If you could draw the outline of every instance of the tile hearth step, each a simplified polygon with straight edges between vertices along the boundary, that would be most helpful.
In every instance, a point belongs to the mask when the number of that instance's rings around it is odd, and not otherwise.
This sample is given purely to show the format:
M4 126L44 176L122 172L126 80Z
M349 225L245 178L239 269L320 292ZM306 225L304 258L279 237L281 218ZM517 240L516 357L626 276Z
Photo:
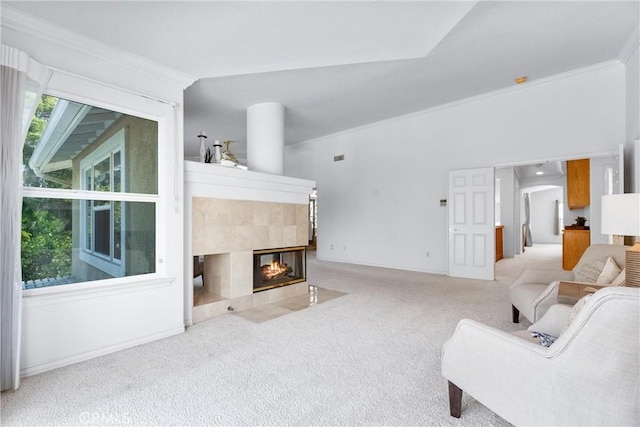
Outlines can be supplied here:
M303 295L309 295L309 286L307 281L295 284L289 285L235 298L225 299L200 305L194 305L192 314L193 324L198 323L230 312L229 307L232 307L235 312L246 310L276 302L282 300ZM197 299L194 291L194 301Z

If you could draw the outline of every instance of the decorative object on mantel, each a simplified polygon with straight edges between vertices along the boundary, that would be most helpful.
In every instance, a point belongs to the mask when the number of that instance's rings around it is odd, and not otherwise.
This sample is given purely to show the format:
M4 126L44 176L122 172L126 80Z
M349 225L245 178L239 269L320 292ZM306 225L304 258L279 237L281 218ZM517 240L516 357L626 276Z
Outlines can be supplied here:
M226 149L221 153L221 160L220 165L227 166L236 167L244 170L248 170L246 166L241 164L229 149L229 145L235 141L229 140L222 142L226 145Z
M218 140L215 140L215 142L213 145L214 151L212 151L210 147L206 149L205 163L207 163L220 164L221 160L221 156L220 149L221 145Z
M215 142L213 146L215 151L214 157L215 163L216 164L220 164L221 162L222 157L220 148L221 150L222 145L221 145L219 140L215 140Z
M640 193L627 193L625 194L603 195L602 198L601 232L604 234L612 234L626 236L632 236L636 238L635 245L627 249L625 255L625 286L631 286L640 287L640 239L637 238L640 236Z
M224 141L226 149L221 152L222 145L219 140L215 140L212 147L206 147L205 142L207 138L206 132L203 129L198 136L200 140L200 162L202 163L217 164L222 166L239 168L240 169L247 170L247 166L241 164L229 149L229 145L235 141L230 140Z
M205 141L207 138L206 132L203 130L201 130L198 136L200 140L200 145L199 156L201 164L206 162L206 156Z
M235 164L239 163L238 162L236 158L231 152L229 148L229 145L235 141L229 140L223 142L226 146L225 150L222 153L222 159L225 160L233 162Z
M588 230L591 228L588 226L586 226L586 222L588 221L585 217L579 216L575 218L575 224L565 226L566 229L581 230Z

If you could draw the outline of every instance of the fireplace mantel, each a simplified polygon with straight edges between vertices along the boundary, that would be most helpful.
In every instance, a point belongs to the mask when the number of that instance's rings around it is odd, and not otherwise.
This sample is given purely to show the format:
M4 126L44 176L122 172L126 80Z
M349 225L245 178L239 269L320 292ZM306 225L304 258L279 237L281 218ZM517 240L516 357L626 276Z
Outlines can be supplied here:
M209 197L225 199L293 203L308 203L309 197L315 185L315 181L263 173L231 167L189 161L185 161L185 197L189 192L191 197Z
M291 247L308 244L308 210L309 198L315 186L313 181L189 161L185 161L185 252L185 321L187 325L225 312L228 306L247 308L300 294L306 291L306 282L266 291L253 295L253 275L252 251L258 249ZM205 272L210 271L211 290L222 299L218 303L193 307L193 255L205 255ZM228 271L228 275L221 278L218 272Z

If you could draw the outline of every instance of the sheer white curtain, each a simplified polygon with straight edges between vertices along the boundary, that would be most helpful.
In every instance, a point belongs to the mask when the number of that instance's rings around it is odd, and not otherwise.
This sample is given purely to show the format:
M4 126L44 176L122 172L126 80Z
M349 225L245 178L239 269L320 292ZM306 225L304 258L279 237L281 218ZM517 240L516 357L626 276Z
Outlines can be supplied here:
M0 180L2 184L0 188L0 371L1 390L16 389L19 385L20 378L19 374L22 288L21 283L20 241L21 225L22 149L31 119L36 109L43 90L51 74L49 70L28 57L25 53L3 44L0 53Z

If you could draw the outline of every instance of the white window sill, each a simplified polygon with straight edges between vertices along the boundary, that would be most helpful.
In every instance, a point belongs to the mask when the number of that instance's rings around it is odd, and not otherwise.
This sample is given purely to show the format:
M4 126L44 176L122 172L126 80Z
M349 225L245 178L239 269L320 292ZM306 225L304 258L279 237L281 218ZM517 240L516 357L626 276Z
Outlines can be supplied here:
M75 283L71 284L23 290L22 296L25 302L32 298L40 300L42 298L49 299L73 297L78 297L82 298L104 296L155 289L172 285L176 281L172 277L162 277L155 273L149 274L102 280Z

